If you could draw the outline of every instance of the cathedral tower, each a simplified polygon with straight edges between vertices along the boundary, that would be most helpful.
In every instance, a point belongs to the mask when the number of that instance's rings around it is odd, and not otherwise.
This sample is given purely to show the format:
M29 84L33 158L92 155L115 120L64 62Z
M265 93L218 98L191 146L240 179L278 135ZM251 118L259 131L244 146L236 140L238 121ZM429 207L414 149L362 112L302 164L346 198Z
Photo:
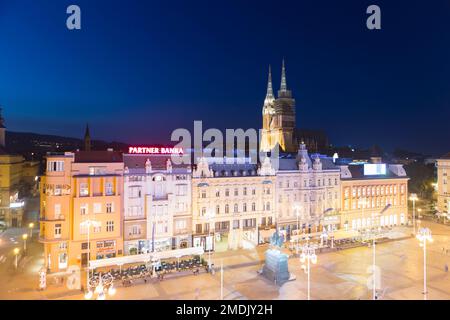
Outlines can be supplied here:
M278 144L281 150L279 151L288 152L296 152L298 148L294 134L296 124L295 117L295 101L292 97L292 92L288 89L287 84L285 63L283 59L282 66L282 71L280 89L278 92L278 98L274 100L271 77L271 71L269 67L269 77L267 93L263 109L263 125L260 148L262 152L267 152L274 148Z

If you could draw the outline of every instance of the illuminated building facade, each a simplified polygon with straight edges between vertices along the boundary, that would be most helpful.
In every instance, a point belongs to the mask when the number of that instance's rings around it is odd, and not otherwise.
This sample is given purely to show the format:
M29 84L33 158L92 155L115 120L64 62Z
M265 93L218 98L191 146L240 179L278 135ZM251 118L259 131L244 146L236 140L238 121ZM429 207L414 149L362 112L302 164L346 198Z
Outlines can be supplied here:
M382 227L388 227L408 224L408 178L402 164L389 164L381 163L381 159L372 159L372 163L360 163L341 166L341 197L342 201L341 206L341 222L344 229L360 230L370 228L375 224ZM389 203L390 207L377 217Z
M292 96L292 92L287 89L286 73L284 61L283 59L281 84L278 93L278 98L275 99L272 86L272 80L271 71L269 68L269 74L267 92L263 108L263 126L261 134L260 151L268 152L278 146L279 146L282 152L297 152L297 145L295 141L295 128L296 124L295 101Z
M87 265L88 259L93 260L114 257L123 255L123 244L122 201L124 165L121 152L107 151L79 151L71 153L48 155L45 175L41 179L40 242L44 243L45 261L45 267L51 272L65 271L71 265L83 267ZM95 223L88 227L87 220Z
M20 155L14 155L7 151L5 137L6 129L0 107L0 220L3 226L2 227L22 227L25 201L23 192L28 189L32 193L36 190L37 182L36 178L39 172L39 163L35 162L25 161L24 157Z
M267 239L267 230L272 229L276 219L274 206L275 184L275 172L268 157L260 167L250 164L247 160L225 159L220 163L212 163L211 159L201 158L193 171L192 182L192 207L193 247L201 246L207 251L211 250L222 251L240 248L251 248Z
M449 153L441 157L436 161L437 173L437 209L439 213L443 213L448 214L450 213L450 188L448 187L449 181L448 177L450 176L450 153Z
M276 199L277 221L279 228L285 231L286 237L297 233L297 221L299 226L299 234L321 232L323 228L330 230L336 230L339 226L340 220L338 215L341 207L340 200L340 168L334 164L332 158L321 157L317 154L313 155L309 155L305 144L301 143L298 152L296 156L287 155L283 156L279 159L279 168L276 173Z
M152 151L143 149L141 154L124 154L125 169L124 196L124 244L125 254L136 254L149 252L154 250L159 251L191 247L192 243L191 186L191 171L190 166L184 166L173 165L168 155L159 150L153 154L145 154Z

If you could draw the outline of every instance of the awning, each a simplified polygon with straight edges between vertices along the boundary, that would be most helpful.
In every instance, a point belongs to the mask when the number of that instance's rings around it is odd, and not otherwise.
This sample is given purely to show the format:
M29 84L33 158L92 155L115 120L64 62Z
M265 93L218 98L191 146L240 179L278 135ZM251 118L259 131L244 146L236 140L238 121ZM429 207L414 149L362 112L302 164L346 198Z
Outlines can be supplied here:
M329 233L329 236L333 236L334 238L334 240L339 240L352 238L356 238L360 236L360 234L358 231L354 230L339 230L332 233Z
M191 248L172 250L161 252L156 252L144 254L136 255L131 255L127 256L95 260L89 261L89 265L90 269L101 268L99 267L118 266L128 264L144 263L148 263L152 261L159 260L174 258L180 258L184 256L199 255L205 254L202 247L193 247Z

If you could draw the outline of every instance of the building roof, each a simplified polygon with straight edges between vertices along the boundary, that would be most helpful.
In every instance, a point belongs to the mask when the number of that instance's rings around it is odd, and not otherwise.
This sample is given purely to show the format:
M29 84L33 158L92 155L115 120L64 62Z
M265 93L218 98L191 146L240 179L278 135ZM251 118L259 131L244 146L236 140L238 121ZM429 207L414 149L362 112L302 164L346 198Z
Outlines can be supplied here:
M150 159L152 171L163 171L167 170L167 160L171 159L171 155L147 154L123 154L124 164L128 169L131 174L145 174L146 161ZM190 165L182 164L174 164L172 160L172 169L174 173L178 172L180 173L185 172L190 169Z
M122 153L117 151L111 151L77 151L74 153L75 157L74 162L77 163L119 163L123 162Z
M386 174L375 174L371 175L365 174L364 169L364 164L359 164L355 165L349 164L348 168L351 174L351 178L342 178L342 180L360 180L365 179L363 180L374 179L385 179L404 178L408 178L403 168L400 164L403 174L404 175L394 172L394 167L398 167L400 165L390 165L386 164Z

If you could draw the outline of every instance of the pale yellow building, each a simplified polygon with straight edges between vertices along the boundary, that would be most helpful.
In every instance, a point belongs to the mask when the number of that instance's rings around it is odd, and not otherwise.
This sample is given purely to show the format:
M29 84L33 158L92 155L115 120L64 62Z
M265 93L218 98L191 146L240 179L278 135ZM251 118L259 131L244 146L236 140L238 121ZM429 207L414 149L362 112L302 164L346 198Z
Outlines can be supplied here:
M71 265L83 267L87 265L88 260L100 259L114 257L123 255L123 240L122 199L124 164L120 153L110 150L106 151L79 151L71 153L48 155L45 175L41 178L41 196L40 241L44 244L45 260L45 267L51 272L65 271Z
M361 230L368 229L375 226L386 227L390 227L404 225L408 224L408 177L402 165L398 164L393 165L381 163L376 161L373 163L366 163L350 164L347 166L341 166L341 225L346 230Z
M202 247L206 250L225 251L230 249L251 248L264 241L272 233L266 231L274 227L276 214L274 206L275 184L275 171L267 161L259 168L255 165L247 163L235 163L236 159L224 160L223 164L211 163L205 158L201 158L192 175L192 211L193 247Z
M446 154L439 159L438 158L436 162L437 172L437 209L439 214L450 214L450 189L449 185L450 167L450 153Z
M36 177L38 176L39 168L39 162L26 162L24 157L20 155L16 155L12 154L6 150L5 137L6 130L0 107L0 221L4 227L21 227L22 225L25 203L24 195L19 192L25 188L31 189L31 192L36 189L37 183Z

